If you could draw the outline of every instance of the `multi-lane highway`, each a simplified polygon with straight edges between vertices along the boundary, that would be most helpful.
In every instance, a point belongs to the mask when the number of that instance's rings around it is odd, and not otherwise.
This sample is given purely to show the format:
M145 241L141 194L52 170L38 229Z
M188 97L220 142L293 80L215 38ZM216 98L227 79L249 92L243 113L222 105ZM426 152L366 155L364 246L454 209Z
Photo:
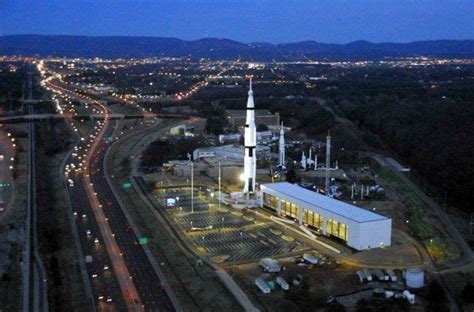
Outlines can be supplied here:
M105 205L104 212L115 235L115 239L122 250L123 258L132 277L144 307L148 310L174 311L174 308L165 290L164 285L160 280L148 258L139 242L139 237L137 237L123 212L108 183L105 174L104 161L105 153L109 145L107 141L103 140L92 157L90 165L90 176L99 200ZM107 129L106 136L112 136L116 123L110 123L111 126Z
M151 263L127 219L112 191L105 175L104 164L105 153L109 145L109 141L118 126L118 122L109 120L109 111L104 105L94 100L85 98L100 111L104 118L96 122L94 128L88 136L80 138L77 145L69 155L64 168L66 175L64 180L67 187L73 213L73 221L84 257L88 260L86 264L87 276L85 283L91 285L92 299L91 306L95 309L103 310L156 311L172 311L176 310L168 296L167 289L157 274L156 269ZM61 93L67 92L69 96L77 97L84 100L84 97L61 87ZM55 85L48 84L54 90Z

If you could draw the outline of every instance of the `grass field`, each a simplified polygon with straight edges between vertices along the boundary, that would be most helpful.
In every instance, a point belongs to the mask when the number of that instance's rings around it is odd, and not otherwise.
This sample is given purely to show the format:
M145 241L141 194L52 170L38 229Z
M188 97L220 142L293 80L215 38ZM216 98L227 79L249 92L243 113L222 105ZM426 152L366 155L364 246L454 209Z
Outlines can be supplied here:
M430 209L420 197L412 190L398 177L390 170L386 168L380 168L377 172L381 178L388 182L403 199L406 209L405 215L407 224L410 230L412 235L419 239L423 244L430 255L436 263L441 264L454 259L460 256L460 250L453 244L437 218L433 214Z
M7 234L10 226L18 229L23 226L26 215L27 185L27 150L18 153L17 176L15 180L14 199L13 203L10 209L4 213L0 223L0 239L3 243L7 241ZM20 261L21 257L21 242L11 244L9 256L10 266L5 277L0 277L0 311L20 311L22 288L22 278ZM25 137L17 141L22 146L27 147L28 140Z

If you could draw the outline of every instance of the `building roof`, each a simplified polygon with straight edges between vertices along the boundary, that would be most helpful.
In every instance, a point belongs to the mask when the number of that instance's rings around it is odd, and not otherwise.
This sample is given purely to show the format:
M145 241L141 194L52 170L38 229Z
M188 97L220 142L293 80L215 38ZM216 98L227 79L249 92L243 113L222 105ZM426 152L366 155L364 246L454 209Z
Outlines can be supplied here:
M264 187L285 195L307 203L309 206L313 206L355 221L360 223L365 222L378 221L388 219L385 217L377 214L332 198L320 194L306 189L297 185L286 182L278 182L280 183L263 184Z

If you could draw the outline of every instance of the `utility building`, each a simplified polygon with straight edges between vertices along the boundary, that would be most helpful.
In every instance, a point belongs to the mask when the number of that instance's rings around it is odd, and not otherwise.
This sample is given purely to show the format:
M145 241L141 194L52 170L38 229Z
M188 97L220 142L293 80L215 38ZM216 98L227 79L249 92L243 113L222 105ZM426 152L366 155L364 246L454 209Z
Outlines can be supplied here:
M337 238L356 250L363 250L380 247L389 246L391 243L391 219L385 217L366 210L317 193L287 182L267 184L261 184L261 191L262 193L260 206L273 210L277 215L293 219L298 223L313 229L319 230L323 235Z

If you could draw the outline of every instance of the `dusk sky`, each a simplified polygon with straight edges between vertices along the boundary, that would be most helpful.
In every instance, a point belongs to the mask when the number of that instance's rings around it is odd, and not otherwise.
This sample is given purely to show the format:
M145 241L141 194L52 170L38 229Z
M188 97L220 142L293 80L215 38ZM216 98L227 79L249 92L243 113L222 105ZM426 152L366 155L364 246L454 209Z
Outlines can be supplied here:
M400 0L388 1L382 0L364 1L358 0L342 1L334 0L290 1L272 0L171 0L167 1L157 0L97 0L93 1L71 0L48 1L44 0L0 0L0 35L17 34L51 34L100 36L106 35L175 37L190 40L206 37L223 37L243 42L265 41L275 43L309 40L330 43L343 43L359 40L366 40L374 42L406 42L418 40L451 39L474 39L474 1L442 1L404 1Z

